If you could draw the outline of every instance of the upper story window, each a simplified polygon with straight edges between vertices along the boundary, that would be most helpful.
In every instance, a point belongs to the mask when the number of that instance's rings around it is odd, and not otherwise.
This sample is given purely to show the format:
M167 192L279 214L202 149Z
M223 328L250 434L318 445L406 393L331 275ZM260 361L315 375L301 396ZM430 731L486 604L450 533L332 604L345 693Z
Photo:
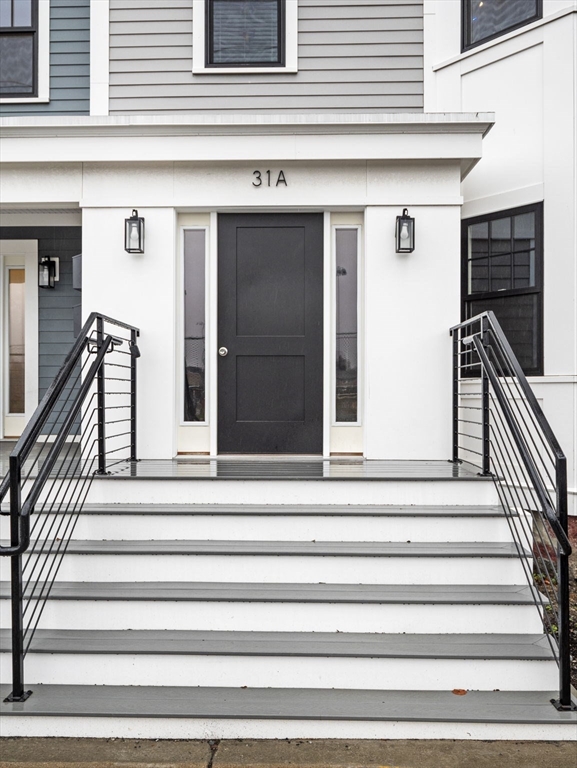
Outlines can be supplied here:
M32 97L37 95L37 60L38 42L37 38L38 26L38 0L0 0L0 97Z
M465 220L462 224L463 266L463 317L467 319L490 309L495 313L525 373L539 376L543 371L543 224L543 207L540 203Z
M463 50L467 50L536 20L542 17L542 0L462 0L463 38Z
M284 66L284 30L285 4L284 0L206 0L206 32L207 36L206 55L206 67L237 67Z
M234 74L298 72L298 0L193 0L193 65L192 70L194 74Z

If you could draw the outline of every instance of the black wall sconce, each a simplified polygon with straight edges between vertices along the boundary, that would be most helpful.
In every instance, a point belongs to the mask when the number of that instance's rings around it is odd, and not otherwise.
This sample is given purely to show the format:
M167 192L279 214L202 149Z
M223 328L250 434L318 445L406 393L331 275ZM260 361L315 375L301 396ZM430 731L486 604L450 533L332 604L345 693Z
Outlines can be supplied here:
M58 268L59 264L59 259L48 256L42 257L39 263L38 282L38 287L46 289L55 289L55 281L59 280L59 272Z
M130 218L125 219L125 250L130 253L144 254L144 225L145 221L143 217L138 217L138 211L134 209Z
M408 209L404 208L401 216L397 216L396 221L396 253L410 253L414 251L415 245L415 219L408 216Z

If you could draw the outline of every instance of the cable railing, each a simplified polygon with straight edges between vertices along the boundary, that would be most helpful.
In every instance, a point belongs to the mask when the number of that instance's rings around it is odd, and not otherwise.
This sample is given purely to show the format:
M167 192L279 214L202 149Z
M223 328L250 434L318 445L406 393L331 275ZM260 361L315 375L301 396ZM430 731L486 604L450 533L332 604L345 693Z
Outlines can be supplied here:
M566 458L493 312L487 311L451 328L453 351L453 462L465 461L478 466L482 474L493 478L533 600L540 614L544 631L559 667L559 698L551 701L560 710L572 710L576 708L571 698L571 685L569 623L569 558L571 548L567 533L567 475Z
M10 545L0 547L0 555L10 557L12 661L12 692L5 701L25 701L31 693L24 687L24 660L42 615L95 474L109 474L126 462L136 461L136 361L140 355L137 344L139 329L103 315L91 313L53 382L45 394L9 457L9 471L0 485L0 503L8 498L10 523Z

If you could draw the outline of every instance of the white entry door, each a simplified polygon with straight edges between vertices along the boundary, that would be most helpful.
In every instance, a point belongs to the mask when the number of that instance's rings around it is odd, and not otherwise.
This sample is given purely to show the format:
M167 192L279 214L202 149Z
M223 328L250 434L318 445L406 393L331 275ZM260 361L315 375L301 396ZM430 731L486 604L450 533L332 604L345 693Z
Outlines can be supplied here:
M0 348L0 438L18 438L38 403L38 244L36 240L0 240L0 317L1 321Z

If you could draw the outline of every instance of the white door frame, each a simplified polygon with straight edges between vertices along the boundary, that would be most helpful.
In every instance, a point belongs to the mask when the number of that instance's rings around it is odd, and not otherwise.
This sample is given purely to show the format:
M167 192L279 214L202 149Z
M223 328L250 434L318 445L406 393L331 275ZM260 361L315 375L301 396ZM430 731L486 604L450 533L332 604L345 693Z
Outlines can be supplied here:
M2 329L0 341L0 437L4 437L5 418L9 417L11 426L8 432L10 436L19 435L38 404L38 240L0 240L0 314ZM7 347L8 343L7 300L7 270L14 267L25 268L25 414L21 416L8 414L8 406L7 402L8 390Z

